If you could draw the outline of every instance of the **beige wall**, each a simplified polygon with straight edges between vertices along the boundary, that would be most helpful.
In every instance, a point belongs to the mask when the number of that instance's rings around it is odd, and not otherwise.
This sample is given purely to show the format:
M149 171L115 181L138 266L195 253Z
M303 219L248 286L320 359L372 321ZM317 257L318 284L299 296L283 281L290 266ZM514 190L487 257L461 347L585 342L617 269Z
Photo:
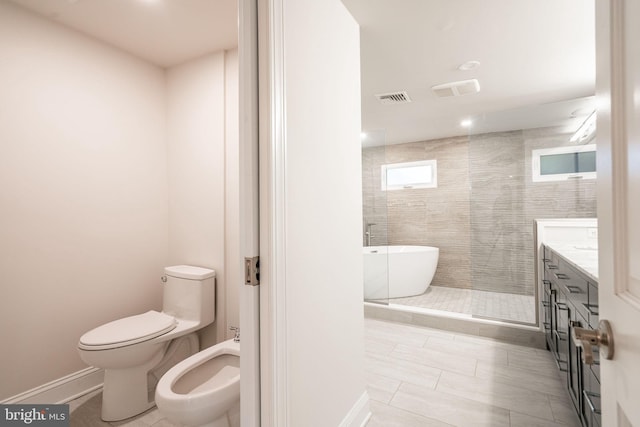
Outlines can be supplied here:
M240 253L240 214L239 191L240 186L239 133L239 66L238 49L225 52L225 194L225 200L224 204L225 214L225 284L224 289L226 296L225 311L226 322L218 322L217 331L218 341L233 337L234 333L229 330L230 326L240 326L239 299L240 287L244 285L243 266L242 260L244 255Z
M167 160L164 131L164 74L162 70L90 39L24 12L5 2L0 2L0 117L0 263L2 295L0 302L2 352L0 356L0 400L84 368L76 349L78 339L86 331L107 321L161 306L160 276L167 257Z
M214 53L167 70L167 134L169 209L169 263L195 265L216 269L217 294L216 299L216 320L224 320L201 330L202 346L207 347L226 337L226 322L225 318L227 298L226 291L225 250L225 157L226 125L230 127L228 144L237 146L237 120L233 124L233 111L229 111L229 118L225 114L225 103L237 99L237 82L225 78L226 74L237 74L237 52L222 52ZM234 306L233 312L237 317L238 303L232 292L230 301ZM237 169L237 165L229 165L231 172ZM230 100L226 101L225 94L228 90ZM224 60L227 55L230 59L229 64Z
M231 89L225 88L225 74L237 73L237 65L225 65L225 53L212 54L166 71L16 7L7 2L0 2L0 106L0 262L1 279L0 318L4 327L0 328L0 400L85 368L76 351L78 338L90 329L111 320L161 307L160 277L165 265L185 262L212 267L219 271L218 287L224 286L224 162L225 126L235 126L225 115L225 96L235 96L232 78L226 80ZM219 313L238 311L237 300L223 298L218 301ZM212 344L217 338L214 325L203 334L203 345ZM233 130L227 137L227 144L234 144ZM227 311L225 302L236 305Z

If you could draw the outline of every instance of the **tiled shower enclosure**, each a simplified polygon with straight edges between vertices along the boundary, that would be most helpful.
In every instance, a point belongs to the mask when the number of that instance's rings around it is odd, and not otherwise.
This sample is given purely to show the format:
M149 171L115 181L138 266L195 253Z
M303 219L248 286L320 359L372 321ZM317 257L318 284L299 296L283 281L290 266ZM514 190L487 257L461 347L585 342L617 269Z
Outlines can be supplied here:
M527 297L535 305L534 218L587 218L596 216L596 180L579 180L532 182L532 150L570 145L570 134L560 127L542 128L464 136L367 148L362 150L363 170L363 224L371 223L371 245L417 245L434 246L440 249L439 264L431 286L481 291L484 298L494 292L497 300L509 301L499 294L509 294ZM381 165L418 160L437 160L438 188L408 189L386 191L381 188ZM473 312L483 317L492 317Z

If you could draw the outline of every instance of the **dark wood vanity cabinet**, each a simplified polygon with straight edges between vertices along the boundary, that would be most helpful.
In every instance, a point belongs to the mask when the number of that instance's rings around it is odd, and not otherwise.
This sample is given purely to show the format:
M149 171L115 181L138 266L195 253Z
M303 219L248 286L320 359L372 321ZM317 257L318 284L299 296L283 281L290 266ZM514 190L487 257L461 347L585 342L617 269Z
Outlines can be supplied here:
M593 348L595 361L594 365L587 365L582 362L582 349L574 344L571 331L575 327L594 329L598 326L598 295L596 282L566 259L548 247L543 246L544 275L542 279L541 308L541 318L548 349L552 352L561 375L566 381L567 389L579 418L585 427L600 427L600 384L599 361L596 347Z

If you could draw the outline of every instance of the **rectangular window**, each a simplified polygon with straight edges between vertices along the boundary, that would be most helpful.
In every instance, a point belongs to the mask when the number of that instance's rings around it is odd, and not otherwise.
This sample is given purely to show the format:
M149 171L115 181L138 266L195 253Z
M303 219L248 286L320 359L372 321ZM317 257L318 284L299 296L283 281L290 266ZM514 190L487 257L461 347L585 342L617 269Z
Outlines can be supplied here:
M534 182L555 181L570 179L596 179L596 144L589 144L587 145L564 147L557 147L548 149L532 150L532 177Z
M410 162L381 165L381 188L383 191L392 190L409 189L432 188L437 188L437 160L427 160L423 161Z

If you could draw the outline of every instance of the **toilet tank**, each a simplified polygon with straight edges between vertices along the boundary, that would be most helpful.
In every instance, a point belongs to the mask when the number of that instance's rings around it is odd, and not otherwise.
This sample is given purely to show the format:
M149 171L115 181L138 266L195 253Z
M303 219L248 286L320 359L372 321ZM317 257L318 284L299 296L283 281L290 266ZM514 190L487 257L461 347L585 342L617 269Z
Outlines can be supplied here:
M163 292L163 312L180 319L199 321L202 327L213 322L215 318L215 271L210 269L195 266L179 265L164 268L166 280Z

